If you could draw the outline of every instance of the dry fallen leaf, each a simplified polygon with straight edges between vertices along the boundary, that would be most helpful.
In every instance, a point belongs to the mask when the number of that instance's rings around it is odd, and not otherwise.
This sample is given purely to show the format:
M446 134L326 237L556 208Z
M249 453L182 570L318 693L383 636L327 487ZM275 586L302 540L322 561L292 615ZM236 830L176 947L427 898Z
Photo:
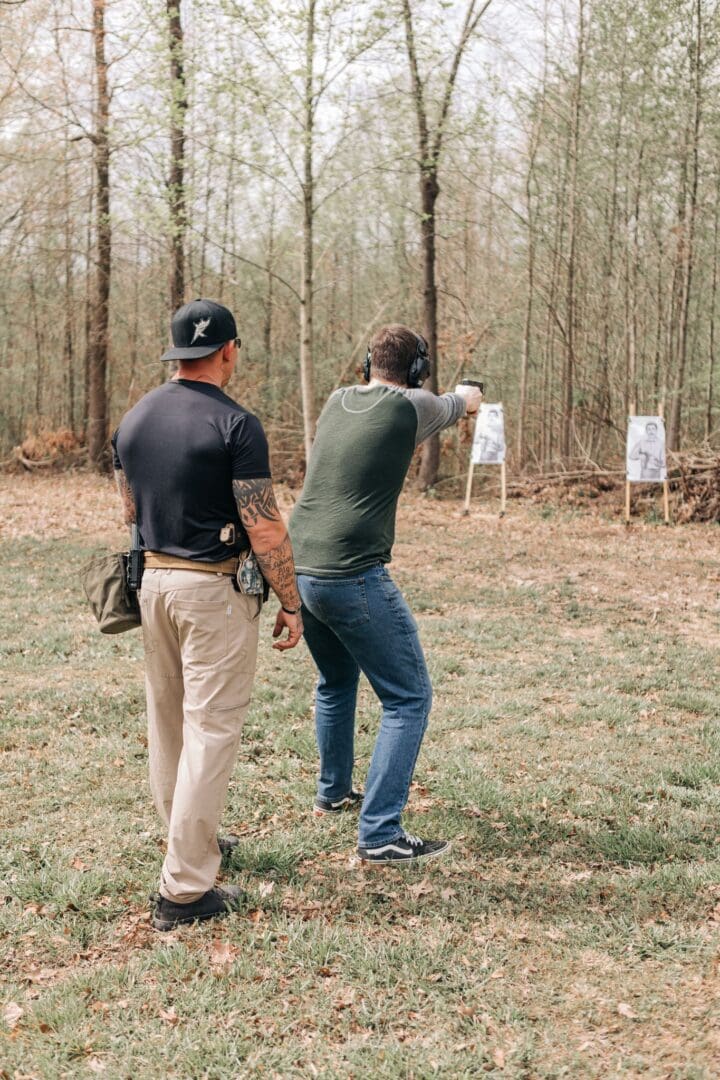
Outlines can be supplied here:
M423 879L420 883L407 886L407 890L410 895L416 898L425 895L432 894L434 891L434 887L427 879Z
M174 1006L171 1006L167 1009L160 1009L158 1014L161 1019L172 1026L174 1026L179 1022L179 1018L177 1014Z
M355 992L352 988L344 991L334 999L333 1005L336 1011L342 1011L352 1006L355 998Z
M81 872L87 871L88 868L84 862L78 857L77 857L72 860L70 867Z
M216 967L222 967L229 966L235 959L239 952L238 947L227 941L223 942L217 938L213 943L210 952L210 964Z
M104 1072L108 1066L98 1057L91 1057L88 1061L87 1065L92 1072L99 1073Z
M35 914L39 916L47 916L54 917L54 914L51 914L47 906L38 902L31 902L24 906L24 912L27 912Z
M19 1022L25 1011L15 1002L10 1001L3 1009L3 1017L10 1030L14 1030Z
M275 888L275 882L263 882L259 884L258 891L261 897L265 897L270 896L273 892Z
M504 1068L505 1064L505 1055L504 1051L500 1048L496 1048L493 1052L493 1061L495 1065L499 1068Z
M622 1016L627 1018L632 1019L637 1017L637 1015L630 1005L621 1001L617 1006L617 1012Z

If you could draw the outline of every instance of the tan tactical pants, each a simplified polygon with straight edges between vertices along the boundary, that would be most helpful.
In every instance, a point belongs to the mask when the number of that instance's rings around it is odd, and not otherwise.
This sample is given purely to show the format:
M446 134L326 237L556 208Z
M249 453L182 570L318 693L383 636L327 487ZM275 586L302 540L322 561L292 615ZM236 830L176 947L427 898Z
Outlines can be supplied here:
M168 848L161 876L160 893L176 903L191 903L213 886L220 863L217 829L236 755L241 727L249 705L256 664L260 599L235 592L231 576L183 569L145 569L140 596L145 653L151 791L157 808L168 829Z

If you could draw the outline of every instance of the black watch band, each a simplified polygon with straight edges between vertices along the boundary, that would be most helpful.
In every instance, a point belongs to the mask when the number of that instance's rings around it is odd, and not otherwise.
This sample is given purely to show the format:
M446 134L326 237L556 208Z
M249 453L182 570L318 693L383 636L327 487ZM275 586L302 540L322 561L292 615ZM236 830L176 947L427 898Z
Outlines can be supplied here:
M300 613L301 607L294 609L290 609L281 604L282 611L288 614L292 615L296 615Z

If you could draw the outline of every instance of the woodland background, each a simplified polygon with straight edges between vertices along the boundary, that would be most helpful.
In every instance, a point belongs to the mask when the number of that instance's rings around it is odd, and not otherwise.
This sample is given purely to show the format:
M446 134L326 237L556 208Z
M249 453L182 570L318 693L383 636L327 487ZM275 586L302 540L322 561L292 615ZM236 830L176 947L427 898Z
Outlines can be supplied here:
M484 377L489 400L504 400L514 468L570 468L574 462L604 464L621 454L628 408L651 412L663 401L671 449L717 443L718 264L720 257L720 24L717 0L464 0L367 0L0 0L0 455L31 435L64 431L99 470L107 466L107 436L128 405L167 376L159 361L173 308L193 296L214 296L235 309L243 341L242 364L231 393L259 413L270 433L276 474L299 480L318 410L334 385L354 379L369 335L381 322L401 320L423 329L437 358L436 387L449 388L463 375ZM430 486L445 467L437 442L423 452L421 481Z

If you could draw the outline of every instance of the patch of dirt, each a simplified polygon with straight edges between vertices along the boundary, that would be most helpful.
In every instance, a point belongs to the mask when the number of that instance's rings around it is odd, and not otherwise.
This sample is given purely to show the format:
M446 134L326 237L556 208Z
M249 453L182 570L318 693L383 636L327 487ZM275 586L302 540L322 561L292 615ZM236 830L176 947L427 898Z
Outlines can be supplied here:
M121 504L113 478L78 470L62 473L0 474L0 539L19 539L24 537L41 540L55 540L82 535L93 541L122 545L127 533L123 521ZM276 485L276 494L281 511L288 515L294 504L294 494L284 485Z
M120 502L112 479L87 472L77 471L58 474L0 475L0 538L7 540L25 537L42 540L54 540L81 533L96 541L124 533Z

